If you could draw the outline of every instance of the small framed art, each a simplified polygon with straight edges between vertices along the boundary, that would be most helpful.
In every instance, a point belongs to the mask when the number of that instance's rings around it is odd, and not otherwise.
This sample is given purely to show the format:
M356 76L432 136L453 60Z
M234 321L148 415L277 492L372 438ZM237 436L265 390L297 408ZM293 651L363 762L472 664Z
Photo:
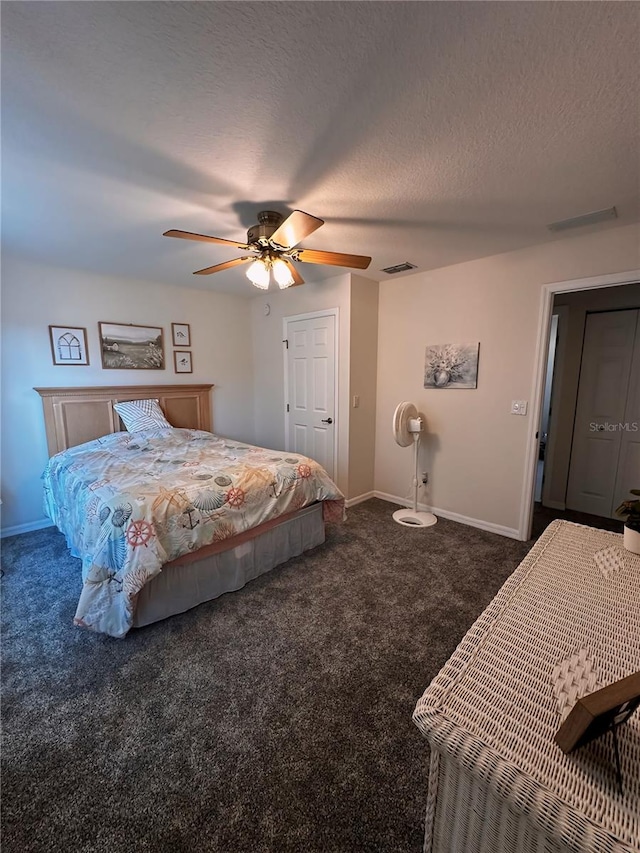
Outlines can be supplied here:
M191 345L190 336L190 325L185 323L171 323L172 331L172 341L174 347L188 347Z
M174 365L175 373L193 373L192 362L192 355L191 351L182 351L176 350L173 352L174 360Z
M54 365L89 365L86 327L70 327L49 325L49 329L52 355Z

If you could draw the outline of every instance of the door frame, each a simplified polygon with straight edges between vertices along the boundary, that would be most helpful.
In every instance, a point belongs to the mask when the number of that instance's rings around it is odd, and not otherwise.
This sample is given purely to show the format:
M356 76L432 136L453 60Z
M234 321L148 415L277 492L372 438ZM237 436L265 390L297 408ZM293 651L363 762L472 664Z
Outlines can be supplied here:
M532 404L531 411L533 415L529 426L525 459L525 473L522 493L518 537L523 542L530 538L533 518L535 479L538 450L538 435L541 424L545 371L548 352L549 334L554 296L559 293L618 286L640 282L640 268L623 272L544 284L542 288L539 311L538 330L534 362Z
M304 320L310 320L324 317L333 316L335 325L334 334L334 467L331 478L336 481L339 468L339 372L339 307L332 308L293 315L283 317L283 344L288 338L288 323ZM290 442L289 413L286 408L289 391L288 386L289 379L288 360L288 347L283 346L284 371L284 392L285 450L290 451Z
M558 408L558 401L562 395L563 377L557 374L554 367L550 400L551 414L549 421L549 439L546 446L544 465L546 473L553 470L553 465L555 460ZM558 318L558 326L557 330L559 339L556 349L555 360L555 365L562 363L566 352L567 332L567 325L569 308L565 305L557 306L554 310L553 303L549 321L551 326L551 317L555 314ZM545 506L558 510L566 510L565 502L561 503L548 499L549 483L549 478L543 475L542 501ZM545 479L547 485L545 494ZM543 397L545 389L543 385Z

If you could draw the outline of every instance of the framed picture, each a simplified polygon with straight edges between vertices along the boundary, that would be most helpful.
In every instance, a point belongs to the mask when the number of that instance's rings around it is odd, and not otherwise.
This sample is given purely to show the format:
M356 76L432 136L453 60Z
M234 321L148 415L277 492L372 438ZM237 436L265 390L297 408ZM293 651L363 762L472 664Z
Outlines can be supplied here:
M70 327L49 325L50 338L53 361L54 365L89 365L86 327Z
M479 350L480 343L431 345L426 347L424 379L424 388L455 389L477 389Z
M98 322L101 346L102 365L103 369L165 369L163 331L162 327L155 327L132 324L122 324Z
M172 323L172 342L174 347L187 347L191 346L190 335L190 325L185 323Z
M175 373L193 373L192 362L192 355L191 351L182 351L176 350L173 352L174 360L174 365Z
M571 711L555 735L555 741L563 752L567 753L624 724L640 705L640 672L637 672L599 690L578 699Z

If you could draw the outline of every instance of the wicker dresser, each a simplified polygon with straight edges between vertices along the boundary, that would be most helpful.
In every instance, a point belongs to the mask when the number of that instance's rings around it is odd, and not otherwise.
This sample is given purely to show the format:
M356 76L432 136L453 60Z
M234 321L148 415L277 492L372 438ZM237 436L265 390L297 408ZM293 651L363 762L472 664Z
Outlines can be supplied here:
M425 853L610 853L640 852L640 711L618 731L624 784L624 794L618 793L610 734L566 756L554 743L553 736L578 697L640 670L640 558L624 550L621 536L561 521L554 521L474 625L416 705L413 720L432 746L426 820Z

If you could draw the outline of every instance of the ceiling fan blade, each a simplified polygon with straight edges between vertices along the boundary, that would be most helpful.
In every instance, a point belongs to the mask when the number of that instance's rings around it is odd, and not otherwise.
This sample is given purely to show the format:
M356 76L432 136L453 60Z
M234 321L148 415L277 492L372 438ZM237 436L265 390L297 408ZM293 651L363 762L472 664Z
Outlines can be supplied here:
M365 269L368 267L371 261L371 257L356 255L305 249L300 249L297 253L297 259L302 262L317 264L342 266L350 268Z
M289 270L294 280L294 284L290 286L296 286L304 284L304 280L292 262L287 259L283 259Z
M318 218L299 210L294 210L280 225L272 235L270 241L284 248L292 248L324 224L324 220Z
M255 260L255 256L238 258L211 266L194 272L193 275L207 275L222 271L247 262L250 261Z
M238 249L245 249L249 248L246 244L221 238L184 231L173 229L164 232L163 236L213 243L231 246Z

